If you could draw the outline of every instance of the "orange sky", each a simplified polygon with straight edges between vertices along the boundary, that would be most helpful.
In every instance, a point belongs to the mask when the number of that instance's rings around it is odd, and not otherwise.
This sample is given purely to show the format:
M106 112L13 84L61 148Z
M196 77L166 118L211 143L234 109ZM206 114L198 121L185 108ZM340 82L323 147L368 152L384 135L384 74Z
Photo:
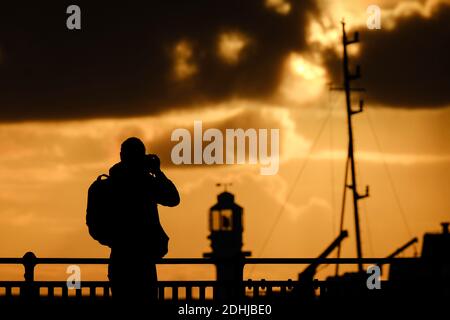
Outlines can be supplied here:
M209 250L207 214L221 189L214 186L218 182L233 182L230 190L244 209L244 249L252 251L254 257L314 257L327 247L338 232L346 140L344 101L341 93L328 92L326 84L329 80L323 65L313 59L293 53L287 57L276 100L259 101L237 98L196 108L166 112L152 116L68 121L33 121L0 124L0 257L20 257L27 251L32 251L39 257L107 257L109 251L90 238L85 225L86 190L98 174L104 173L118 160L120 144L125 137L136 135L146 141L148 152L158 152L163 160L163 169L178 187L181 195L181 204L175 208L160 208L161 220L171 239L169 257L200 257ZM354 118L358 181L362 192L365 185L370 185L371 197L360 202L363 251L365 257L384 257L414 236L421 238L424 232L439 230L439 223L450 218L450 203L448 199L450 188L450 107L410 110L368 103L367 110ZM202 120L205 126L239 128L279 128L281 136L281 161L279 173L273 176L260 176L258 165L175 167L169 163L169 152L174 143L169 141L172 129L183 127L192 130L193 120ZM212 267L160 267L160 279L204 279L213 277ZM247 269L244 277L274 279L295 278L302 266L257 266L251 272ZM337 1L325 1L336 19L343 15L352 18L356 25L364 21L366 1L351 1L349 6ZM343 242L343 256L355 257L352 211L347 209L345 225L351 236ZM64 267L38 267L37 279L61 279L64 275ZM0 280L21 279L22 269L7 266L0 266ZM106 269L82 267L82 279L106 279ZM286 206L265 250L260 250L284 202ZM233 50L239 47L239 41L231 34L234 44L223 54L233 63ZM316 38L328 45L334 41L332 33L315 34ZM185 65L180 71L183 76L194 70ZM325 126L315 145L314 140L325 120ZM318 275L323 276L332 271L329 267ZM305 164L305 170L296 182L296 177ZM392 6L392 1L383 1L380 5ZM398 204L404 211L407 227ZM413 251L409 249L404 253L411 255ZM395 191L389 180L390 173Z

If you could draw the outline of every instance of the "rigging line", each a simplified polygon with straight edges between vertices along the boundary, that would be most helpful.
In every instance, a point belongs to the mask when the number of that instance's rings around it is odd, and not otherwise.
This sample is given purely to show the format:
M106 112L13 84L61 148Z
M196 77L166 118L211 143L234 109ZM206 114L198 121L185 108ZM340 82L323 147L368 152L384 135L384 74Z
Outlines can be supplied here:
M331 214L332 234L332 238L334 235L336 224L335 218L336 210L335 180L334 177L335 173L334 166L334 157L333 124L333 109L331 108L331 104L329 100L330 110L330 117L329 128L330 136L329 134L330 144L330 169L331 185L330 183L331 189L331 205L332 209Z
M363 201L361 203L362 212L363 214L359 216L363 216L365 220L364 219L365 230L367 234L367 236L366 240L368 240L370 253L371 253L373 257L374 251L373 240L371 231L370 226L369 216L366 203L367 202ZM358 185L359 183L361 185L364 180L364 175L363 173L364 171L360 169L360 163L356 163L357 169L359 173L358 178L357 176L358 181Z
M370 221L366 203L364 202L362 202L362 206L365 219L365 221L367 236L369 243L369 248L372 255L373 257L374 255L374 251L373 240L371 231L370 226Z
M342 199L341 209L340 220L340 225L339 233L340 235L343 230L344 221L345 209L346 200L347 188L348 173L349 163L349 158L347 154L345 169L344 178L343 196ZM337 253L337 258L340 258L342 242L338 244ZM339 264L336 264L335 271L335 275L338 276L339 272Z
M381 155L383 165L387 174L388 178L395 200L400 212L402 220L406 228L409 237L412 238L412 233L407 219L406 214L401 204L399 196L394 183L393 179L386 161L385 162L384 153L382 149L380 142L374 128L371 118L369 114L369 109L366 113L370 128L378 149ZM417 246L414 242L413 246L414 254L417 255Z
M317 135L313 144L309 150L306 158L303 164L303 165L298 173L288 194L278 214L264 243L260 252L259 257L263 253L265 248L273 233L279 221L290 198L295 190L295 187L297 183L302 175L310 157L312 151L315 147L324 128L329 119L329 114L328 114L323 123Z
M295 189L297 183L302 175L307 164L311 154L315 147L329 119L330 112L328 112L321 125L321 126L316 135L313 143L309 149L305 160L296 177L295 178L290 190L277 215L276 219L275 219L267 236L257 257L260 257L263 253L282 215L287 204ZM253 271L255 265L253 263L249 273L249 278Z
M374 249L372 235L371 231L370 226L369 216L366 203L365 201L361 201L361 206L363 210L363 216L365 220L365 224L369 245L369 249L373 257L374 253ZM359 174L358 180L361 181L359 182L364 181L363 170L359 170L359 166L357 163Z

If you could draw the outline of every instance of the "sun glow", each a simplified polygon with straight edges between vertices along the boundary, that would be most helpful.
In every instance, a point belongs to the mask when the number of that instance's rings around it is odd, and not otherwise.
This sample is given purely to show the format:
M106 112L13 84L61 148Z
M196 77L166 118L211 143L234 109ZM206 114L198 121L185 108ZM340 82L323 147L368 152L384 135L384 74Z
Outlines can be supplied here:
M313 64L306 60L301 56L297 54L292 54L289 60L290 67L295 74L298 75L307 80L310 80L320 78L325 74L323 68Z

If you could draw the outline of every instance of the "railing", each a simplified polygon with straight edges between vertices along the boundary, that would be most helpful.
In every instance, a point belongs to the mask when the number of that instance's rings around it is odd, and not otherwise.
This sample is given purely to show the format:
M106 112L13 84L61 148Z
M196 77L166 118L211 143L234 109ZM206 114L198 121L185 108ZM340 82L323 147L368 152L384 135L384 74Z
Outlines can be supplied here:
M33 253L28 252L21 258L0 258L0 264L10 264L23 265L25 271L24 276L24 281L0 281L0 287L4 292L3 298L9 299L17 295L26 298L31 297L50 300L57 296L63 299L108 299L111 295L109 281L80 281L80 289L69 289L66 281L34 281L34 272L36 265L45 264L74 264L105 265L109 263L109 259L105 258L37 258ZM213 293L220 285L215 281L158 281L158 299L174 301L184 300L188 301L197 300L202 301L215 298ZM360 263L367 264L389 264L395 261L400 261L405 263L417 261L417 258L366 258L362 259L350 258L325 258L321 259L313 258L244 258L238 261L243 266L251 264L274 264L278 265L293 264L356 264ZM256 299L267 297L285 297L290 295L294 289L304 285L298 281L289 280L285 281L247 280L242 282L247 298ZM176 265L180 264L201 265L213 265L221 262L210 258L166 258L156 262L161 265ZM316 289L322 289L325 285L325 281L313 280L311 284Z

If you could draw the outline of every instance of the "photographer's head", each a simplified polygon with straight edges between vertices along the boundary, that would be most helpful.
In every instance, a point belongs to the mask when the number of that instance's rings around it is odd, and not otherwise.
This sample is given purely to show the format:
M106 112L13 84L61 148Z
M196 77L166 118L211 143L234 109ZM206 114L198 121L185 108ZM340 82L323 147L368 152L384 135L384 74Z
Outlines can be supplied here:
M121 145L120 157L122 162L129 164L138 164L142 163L145 157L146 151L144 143L138 138L134 137L130 137L124 141Z

